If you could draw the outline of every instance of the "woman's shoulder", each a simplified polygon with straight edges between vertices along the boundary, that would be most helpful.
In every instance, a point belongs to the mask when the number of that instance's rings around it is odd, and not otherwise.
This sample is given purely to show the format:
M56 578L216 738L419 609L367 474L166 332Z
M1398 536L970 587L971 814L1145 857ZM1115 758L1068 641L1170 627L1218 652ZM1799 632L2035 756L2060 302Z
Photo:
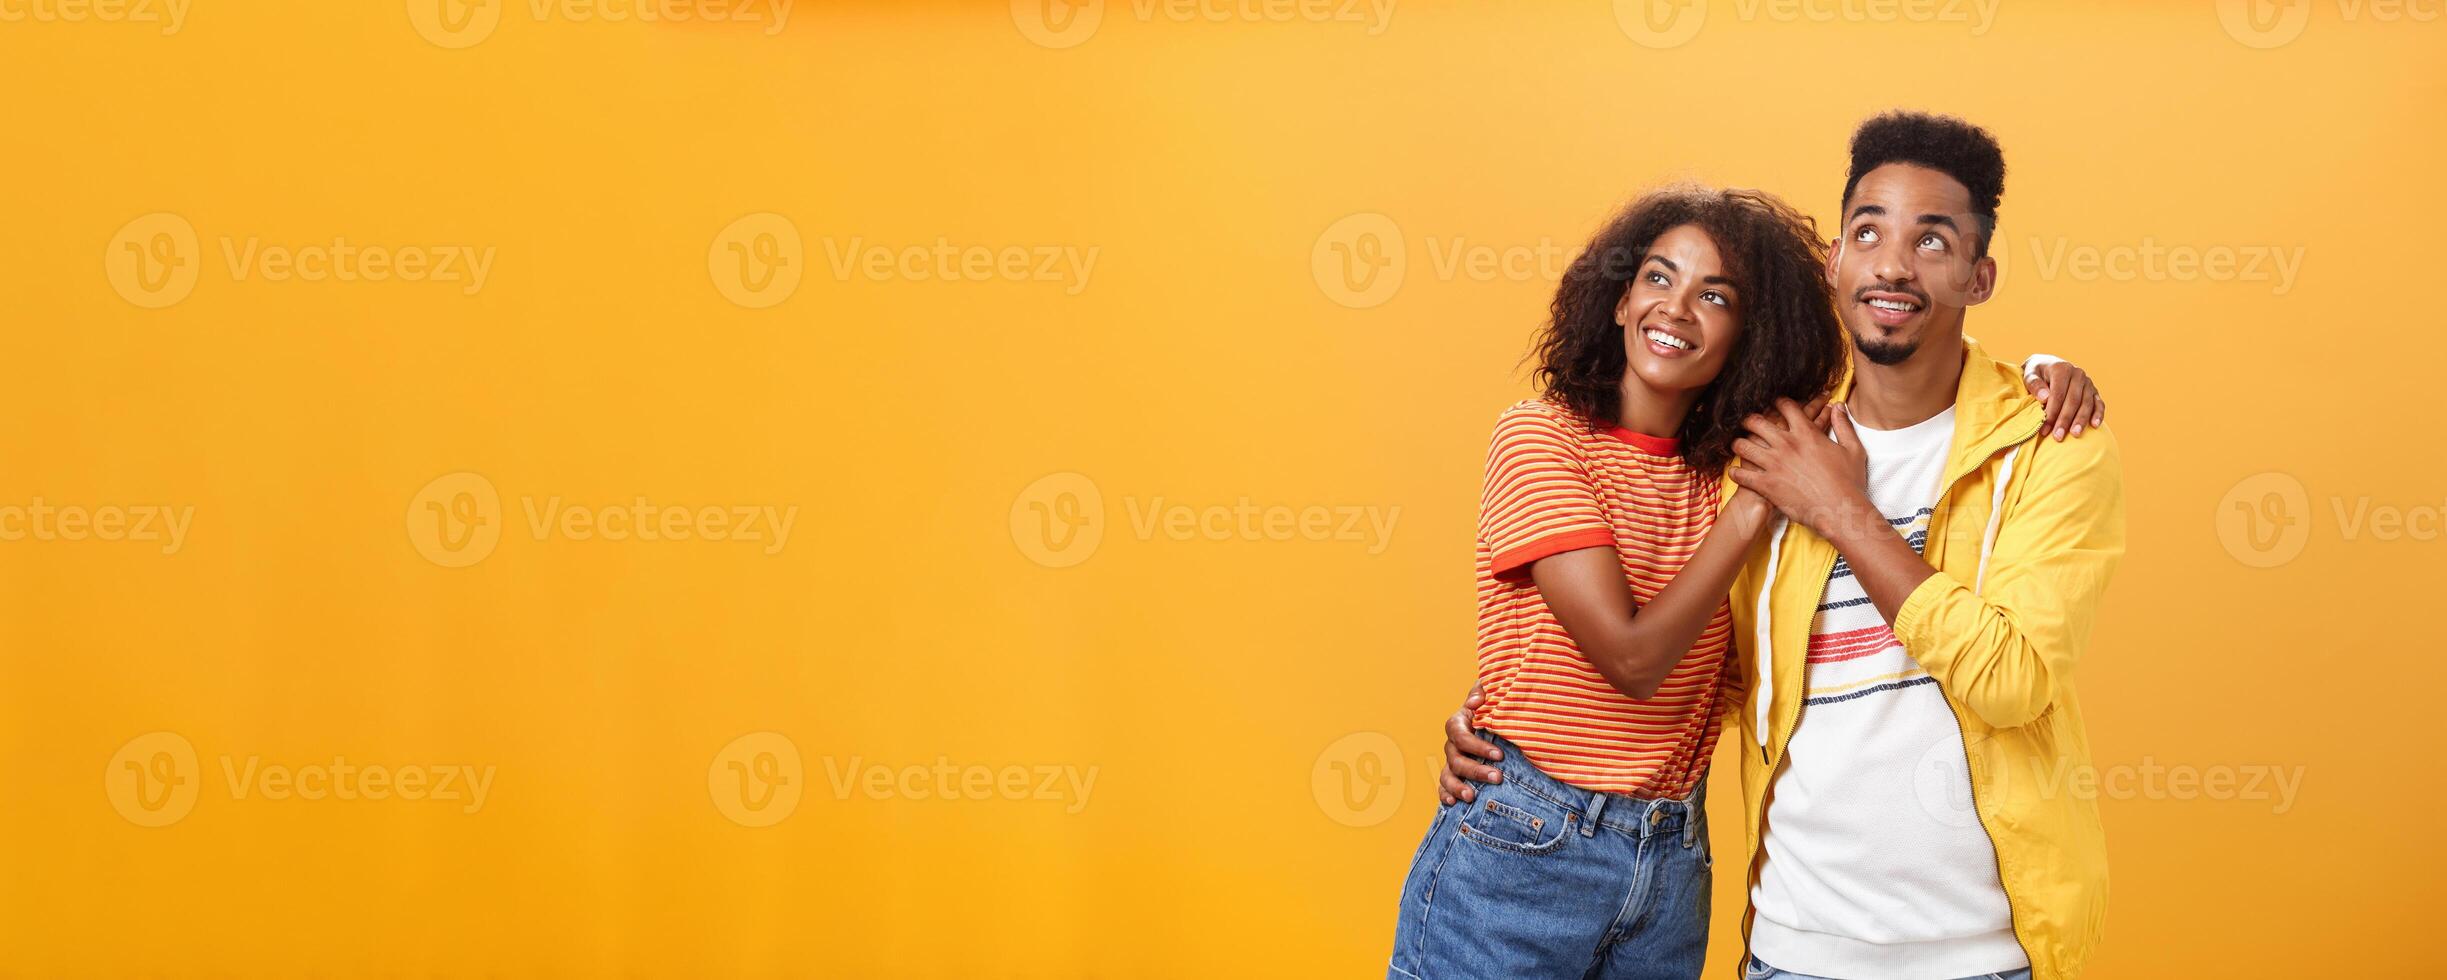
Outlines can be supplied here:
M1579 432L1593 431L1591 424L1582 416L1568 407L1546 398L1527 398L1512 404L1499 415L1498 429L1513 425L1536 426Z
M1499 449L1510 448L1523 449L1535 446L1547 451L1563 451L1577 456L1586 453L1589 441L1598 433L1583 416L1564 405L1544 398L1531 398L1514 403L1500 414L1494 427L1494 441Z

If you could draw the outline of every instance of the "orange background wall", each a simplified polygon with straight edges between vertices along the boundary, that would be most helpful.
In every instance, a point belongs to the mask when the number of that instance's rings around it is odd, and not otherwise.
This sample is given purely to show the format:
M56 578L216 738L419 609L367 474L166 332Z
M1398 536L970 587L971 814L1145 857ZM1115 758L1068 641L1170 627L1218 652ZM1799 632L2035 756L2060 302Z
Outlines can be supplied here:
M1366 976L1381 973L1402 869L1432 811L1436 724L1469 683L1471 517L1490 422L1527 388L1517 364L1563 260L1620 200L1674 177L1769 188L1831 218L1850 126L1885 106L1938 107L1992 127L2008 148L2001 293L1970 329L2000 352L2067 354L2098 374L2127 457L2131 548L2080 677L2098 763L2128 785L2102 802L2113 848L2113 913L2094 977L2286 976L2426 967L2423 929L2441 901L2435 629L2447 478L2432 408L2442 356L2434 234L2447 214L2447 27L2438 5L1929 3L1169 4L753 5L741 20L646 23L575 5L0 0L0 81L7 85L0 256L10 378L0 395L0 639L0 976ZM1730 962L1739 884L1720 881L1716 963Z

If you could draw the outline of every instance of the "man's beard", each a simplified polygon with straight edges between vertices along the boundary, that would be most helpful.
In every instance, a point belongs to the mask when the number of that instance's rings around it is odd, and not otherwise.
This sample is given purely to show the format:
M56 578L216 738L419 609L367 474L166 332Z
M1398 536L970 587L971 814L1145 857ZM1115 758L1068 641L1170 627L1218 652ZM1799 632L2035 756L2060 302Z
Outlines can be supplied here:
M1851 337L1856 351L1872 363L1882 366L1893 366L1901 364L1910 359L1916 352L1919 345L1917 341L1906 343L1867 340L1860 332L1854 332Z

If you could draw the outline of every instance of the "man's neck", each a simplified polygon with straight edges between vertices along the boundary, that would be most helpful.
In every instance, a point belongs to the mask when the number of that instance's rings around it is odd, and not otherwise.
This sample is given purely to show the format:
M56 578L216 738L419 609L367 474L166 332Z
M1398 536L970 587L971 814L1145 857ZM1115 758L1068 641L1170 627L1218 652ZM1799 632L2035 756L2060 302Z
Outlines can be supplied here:
M1950 408L1956 400L1963 366L1963 345L1958 335L1929 338L1910 358L1897 365L1879 365L1854 352L1854 381L1846 409L1858 423L1879 430L1901 429L1928 419Z

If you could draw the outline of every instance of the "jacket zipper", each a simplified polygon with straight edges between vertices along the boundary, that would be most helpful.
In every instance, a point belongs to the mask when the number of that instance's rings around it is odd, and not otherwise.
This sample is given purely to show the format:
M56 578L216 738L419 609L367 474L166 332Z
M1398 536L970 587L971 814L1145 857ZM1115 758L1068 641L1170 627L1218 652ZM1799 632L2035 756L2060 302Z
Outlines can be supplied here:
M1996 838L1980 805L1976 778L1967 778L1966 788L1972 803L1974 814L1990 844L1992 856L1997 866L1999 885L2007 900L2010 927L2036 977L2038 962L2022 936L2019 927L2020 918L2013 888L2008 885L2002 868L2003 859L1996 843ZM1950 712L1956 715L1959 742L1964 753L1967 777L1974 777L1968 739L1959 710L1947 699ZM2003 444L1999 448L2019 446L2041 431L2035 428L2022 437ZM1983 463L1962 475L1967 476L1972 472L1977 472L1986 465L1986 461L1994 459L1998 450L1993 449L1982 457ZM1951 483L1940 495L1941 500L1953 491ZM1988 543L1983 533L1981 543L1983 547ZM1996 505L2001 508L2004 502L2000 499ZM1931 539L1936 537L1932 529ZM1961 476L1953 482L1959 483Z
M1752 955L1750 945L1754 911L1749 900L1749 886L1758 877L1760 855L1764 847L1756 825L1749 828L1750 859L1746 874L1744 897L1745 907L1742 930L1744 970ZM1780 727L1775 738L1770 739L1777 755L1770 757L1768 745L1762 745L1762 766L1768 765L1772 758L1780 758L1797 726L1800 713L1806 705L1807 681L1810 672L1806 655L1806 635L1805 631L1802 673L1797 689L1799 696L1791 721ZM1832 572L1835 562L1842 559L1840 554L1828 561L1815 577L1821 584L1823 601L1824 583ZM1768 670L1772 673L1774 660L1774 645L1773 626L1771 621L1769 643L1770 650L1765 652ZM1766 777L1771 789L1780 766L1769 768ZM1763 815L1766 803L1763 795L1761 807ZM1773 609L1772 595L1769 604Z

